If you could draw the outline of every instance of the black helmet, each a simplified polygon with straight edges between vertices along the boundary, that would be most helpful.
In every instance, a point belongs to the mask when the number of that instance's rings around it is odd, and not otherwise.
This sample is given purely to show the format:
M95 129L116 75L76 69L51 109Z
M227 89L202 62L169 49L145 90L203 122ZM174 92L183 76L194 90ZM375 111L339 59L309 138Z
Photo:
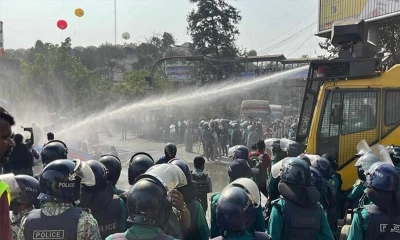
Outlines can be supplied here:
M177 148L175 144L173 143L167 143L164 149L165 156L169 156L167 157L173 158L175 157L177 152Z
M290 142L287 149L288 157L296 157L301 154L301 146L298 142L294 141L290 141Z
M290 158L284 163L281 176L281 182L293 184L298 185L302 185L309 186L310 184L310 169L306 162L304 160L296 158Z
M327 153L326 153L321 156L324 158L325 158L331 163L332 169L336 171L338 169L338 165L337 161L331 154Z
M248 160L249 158L249 151L247 147L242 145L238 145L234 153L234 157L232 158L237 159L243 159Z
M144 173L151 167L154 165L154 161L152 157L148 154L144 152L138 152L132 156L129 163L128 172L128 181L130 185L134 184L136 178L140 175Z
M33 206L31 205L37 205L39 202L38 197L40 192L39 181L36 179L30 176L26 175L17 175L16 174L15 179L19 186L22 192L22 195L17 197L14 201L15 201L21 204Z
M168 220L170 212L172 211L171 201L168 200L166 191L164 187L158 182L152 179L146 178L139 179L127 193L127 205L129 217L127 221L139 224L148 225L152 225L164 228Z
M80 183L84 183L87 185L94 185L94 174L87 165L79 160L56 160L50 163L44 168L39 181L40 187L40 193L38 198L39 200L59 202L73 203L77 203L79 200L81 187Z
M83 185L82 187L85 192L89 192L94 193L102 190L107 187L108 182L107 175L107 170L105 166L100 162L95 160L90 160L86 161L86 163L91 169L93 172L95 179L95 185L93 186L89 186Z
M62 159L67 159L68 153L68 149L65 143L61 141L57 140L52 140L45 144L40 154L41 154L41 158L44 166L55 160Z
M303 154L299 154L301 155L297 156L297 158L301 159L306 162L310 167L311 165L311 161L309 157L306 156L308 155Z
M396 164L400 163L400 147L396 146L390 146L389 151L389 153L393 163Z
M252 198L246 193L244 189L237 187L233 186L223 190L217 202L216 211L217 223L219 227L222 231L230 231L235 232L242 231L248 228L253 222L255 218L255 211L253 205Z
M110 155L106 154L108 155L103 155L99 158L99 162L100 162L106 167L107 171L107 178L110 183L114 186L116 185L119 179L121 172L122 168L120 159L117 157L113 155Z
M311 173L310 182L311 180L310 185L316 187L320 192L322 191L323 179L321 172L317 169L313 167L310 167L310 175Z
M326 159L322 157L317 157L317 159L311 163L311 166L319 170L321 173L323 177L323 178L328 179L331 177L331 169L332 171L331 163Z
M366 174L367 176L367 180L366 182L368 187L388 192L397 192L399 188L399 175L395 167L388 163L377 162L379 163L374 163Z
M172 159L167 163L170 163L178 166L183 172L184 173L187 180L187 181L188 186L191 182L192 184L192 177L189 166L188 165L186 161L181 159L175 158L173 159Z

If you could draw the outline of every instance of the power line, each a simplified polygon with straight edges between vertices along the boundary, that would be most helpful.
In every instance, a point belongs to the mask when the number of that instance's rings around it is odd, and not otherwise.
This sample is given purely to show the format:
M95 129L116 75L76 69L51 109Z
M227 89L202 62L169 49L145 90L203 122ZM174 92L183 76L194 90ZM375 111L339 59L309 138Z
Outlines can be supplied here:
M275 44L260 51L261 52L265 52L277 47L280 45L282 46L283 45L292 39L296 37L300 36L306 31L310 28L314 26L317 22L315 22L311 24L298 32L287 38Z

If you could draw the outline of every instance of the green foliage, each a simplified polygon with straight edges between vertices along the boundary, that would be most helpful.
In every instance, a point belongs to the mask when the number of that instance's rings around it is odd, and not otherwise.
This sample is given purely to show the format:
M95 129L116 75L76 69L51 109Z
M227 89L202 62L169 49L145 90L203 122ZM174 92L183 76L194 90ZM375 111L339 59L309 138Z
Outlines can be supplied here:
M239 31L236 25L240 22L242 18L237 9L227 3L223 0L190 0L197 5L197 9L190 12L187 18L188 24L187 32L191 35L195 48L199 51L201 51L205 54L212 54L217 57L235 57L237 53L237 49L235 43L236 39L239 34Z
M145 78L145 77L149 75L149 72L144 70L139 70L141 71L125 71L122 76L122 80L118 83L116 83L113 87L113 91L117 94L130 98L135 98L142 97L144 94L144 89L146 85Z

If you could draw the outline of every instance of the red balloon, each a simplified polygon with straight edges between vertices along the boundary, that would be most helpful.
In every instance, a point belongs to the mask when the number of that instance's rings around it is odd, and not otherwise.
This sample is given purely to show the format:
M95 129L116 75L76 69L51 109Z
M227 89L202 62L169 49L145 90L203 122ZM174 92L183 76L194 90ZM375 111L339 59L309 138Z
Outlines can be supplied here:
M61 20L57 21L57 27L62 30L66 29L68 25L66 21L64 20Z

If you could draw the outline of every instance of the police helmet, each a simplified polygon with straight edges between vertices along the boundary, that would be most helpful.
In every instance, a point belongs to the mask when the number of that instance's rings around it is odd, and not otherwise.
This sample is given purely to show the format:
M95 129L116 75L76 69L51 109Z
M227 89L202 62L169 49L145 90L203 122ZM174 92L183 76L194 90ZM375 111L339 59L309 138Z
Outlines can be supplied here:
M200 121L199 126L200 128L204 128L203 127L205 121L203 119L202 121Z
M75 160L61 159L63 160L56 160L50 163L44 168L39 181L40 189L39 200L58 202L74 203L78 204L79 200L81 187L81 183L91 186L95 185L95 178L93 172L87 164L77 159Z
M252 203L251 196L245 192L242 188L232 186L223 190L221 193L216 206L217 223L219 227L222 231L231 231L235 232L242 231L248 228L253 222L255 218L255 210Z
M177 152L177 148L175 144L173 143L167 143L165 146L164 150L165 156L167 156L171 158L174 158L175 157Z
M192 184L192 177L189 166L188 165L186 161L181 159L175 158L173 159L172 159L167 163L170 163L174 165L177 165L182 171L184 173L187 180L187 181L188 186L191 182Z
M294 141L290 141L290 142L287 149L288 157L296 157L301 154L301 146L298 142Z
M306 162L310 167L311 165L311 161L309 157L305 154L300 154L300 155L296 157L300 159L301 159Z
M209 123L208 122L204 122L203 125L203 129L209 129Z
M371 153L366 153L360 157L357 161L355 165L355 167L361 167L365 173L366 172L367 172L372 165L377 162L380 162L380 160L375 154Z
M247 130L250 131L254 131L254 126L253 125L249 125L248 127L247 125Z
M232 158L237 159L243 159L248 160L249 158L249 151L247 147L242 145L238 145L234 153L234 157Z
M281 182L286 183L288 183L296 185L302 185L309 186L310 184L310 169L306 162L304 160L296 158L290 158L284 163L281 176Z
M328 160L322 157L317 157L317 159L311 162L311 166L319 170L321 173L323 177L323 178L328 179L331 177L331 168L332 170L331 164Z
M106 167L101 162L94 160L90 160L86 161L86 163L91 169L93 171L95 179L95 185L93 186L89 186L83 185L82 188L85 192L95 193L104 190L107 186L108 184L107 171Z
M59 140L52 140L47 143L44 146L40 154L44 166L55 160L62 159L67 159L68 153L68 149L65 143Z
M316 168L314 167L310 167L310 185L316 187L320 192L322 191L323 179L321 172Z
M321 156L324 158L325 158L331 163L332 169L336 171L338 169L338 165L337 161L331 154L327 153L326 153Z
M127 193L127 202L128 214L129 216L127 221L139 224L156 226L164 228L169 218L169 215L172 210L172 206L171 202L167 197L167 193L164 187L158 182L152 179L148 178L140 178Z
M388 163L384 163L378 162L380 163L374 163L371 167L366 174L367 176L367 181L366 179L367 186L375 189L384 191L389 192L397 192L399 188L399 175L395 167Z
M391 146L389 150L389 154L391 158L393 163L395 164L399 164L400 162L400 147L396 146Z
M36 179L30 176L26 175L17 175L16 174L15 179L19 186L22 192L22 195L18 196L17 198L13 200L20 204L28 205L32 206L33 205L37 205L39 202L38 197L40 192L39 181ZM12 202L11 205L13 205Z
M110 183L115 186L117 183L119 179L121 172L122 168L120 159L117 157L113 155L103 155L99 158L99 162L100 162L106 167L107 171L107 178Z
M154 165L154 161L152 157L148 153L142 152L138 152L132 156L129 163L128 172L128 181L130 185L134 184L136 178L140 175L144 173L151 167Z

